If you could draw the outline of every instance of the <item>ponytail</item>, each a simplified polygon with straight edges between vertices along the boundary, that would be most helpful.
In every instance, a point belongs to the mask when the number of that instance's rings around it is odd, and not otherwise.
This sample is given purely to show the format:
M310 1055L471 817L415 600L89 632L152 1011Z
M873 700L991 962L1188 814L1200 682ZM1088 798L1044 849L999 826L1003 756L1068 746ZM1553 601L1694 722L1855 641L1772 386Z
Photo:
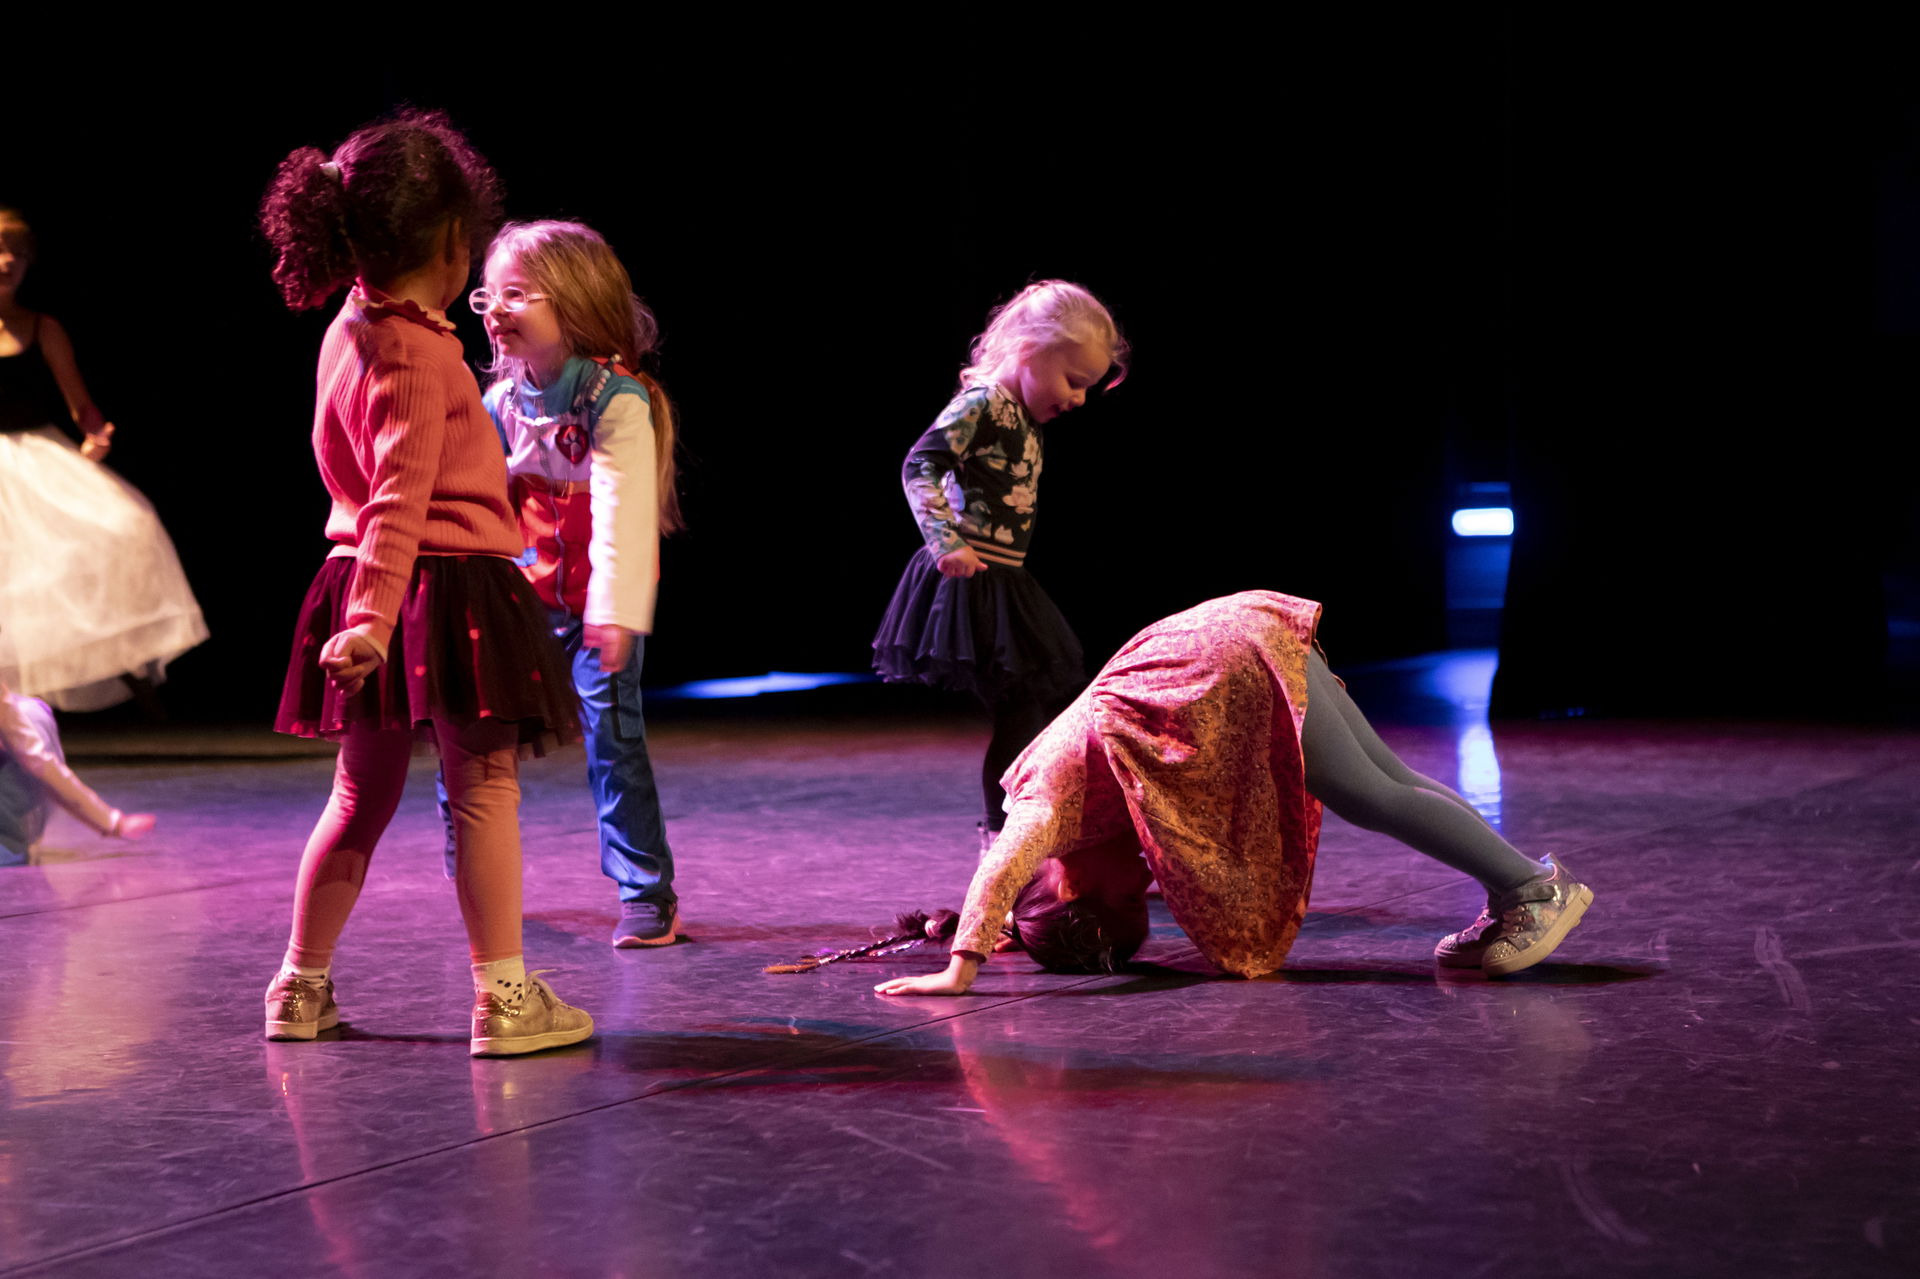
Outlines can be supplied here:
M677 492L677 436L675 414L666 391L653 376L643 371L630 370L632 376L646 388L654 434L659 502L659 528L663 536L681 530L685 527Z

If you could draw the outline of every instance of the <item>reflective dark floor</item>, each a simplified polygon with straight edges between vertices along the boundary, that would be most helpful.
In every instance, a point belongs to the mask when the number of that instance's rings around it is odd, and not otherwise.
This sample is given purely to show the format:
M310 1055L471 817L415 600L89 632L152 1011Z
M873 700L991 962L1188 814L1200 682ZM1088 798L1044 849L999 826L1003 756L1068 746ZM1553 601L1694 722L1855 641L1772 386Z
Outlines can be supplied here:
M869 988L883 976L937 965L924 955L767 977L762 965L861 940L900 908L958 905L974 859L972 805L981 727L968 719L713 716L656 724L655 751L680 862L688 941L660 952L614 952L577 754L527 767L528 960L600 1021L595 1041L541 1057L474 1062L465 1052L466 952L449 884L439 875L426 762L381 853L335 969L347 1025L311 1045L262 1042L259 997L284 944L294 859L328 786L323 757L82 761L86 776L118 804L158 810L161 829L142 846L101 841L60 817L36 865L1 871L0 1272L81 1275L810 1275L1035 1276L1912 1275L1920 1270L1920 757L1912 732L1839 727L1576 722L1485 729L1384 676L1355 690L1408 762L1469 792L1524 850L1559 852L1599 890L1595 908L1553 962L1503 983L1437 972L1429 950L1478 908L1474 886L1393 843L1329 820L1309 920L1285 974L1250 983L1213 977L1164 917L1142 965L1116 978L1067 978L996 960L968 999L885 1001Z

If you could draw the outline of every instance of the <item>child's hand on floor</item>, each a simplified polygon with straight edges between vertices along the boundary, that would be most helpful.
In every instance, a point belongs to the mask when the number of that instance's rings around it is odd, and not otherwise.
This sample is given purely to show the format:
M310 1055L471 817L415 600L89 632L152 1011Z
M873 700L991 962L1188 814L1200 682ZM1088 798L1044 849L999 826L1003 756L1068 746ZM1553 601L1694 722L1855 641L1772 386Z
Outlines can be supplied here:
M135 840L143 838L153 830L157 821L156 815L149 813L123 813L118 815L112 834L124 839Z
M957 996L965 994L969 990L981 963L980 958L970 954L954 953L951 958L948 968L940 973L908 978L897 978L875 985L875 992L885 995Z

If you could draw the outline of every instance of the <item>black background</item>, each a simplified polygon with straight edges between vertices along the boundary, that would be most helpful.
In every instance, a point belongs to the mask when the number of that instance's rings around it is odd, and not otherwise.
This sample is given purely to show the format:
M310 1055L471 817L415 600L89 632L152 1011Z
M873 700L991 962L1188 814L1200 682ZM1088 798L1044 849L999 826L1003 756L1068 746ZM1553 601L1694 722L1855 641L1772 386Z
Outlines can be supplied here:
M1099 659L1145 622L1212 595L1259 586L1322 599L1335 665L1443 646L1445 517L1460 481L1510 479L1520 520L1497 699L1506 713L1877 712L1912 700L1911 644L1886 624L1917 612L1910 353L1920 329L1920 98L1871 33L1803 47L1799 32L1595 28L1574 17L1520 20L1490 6L1470 16L1374 12L1250 30L1106 33L1099 45L992 22L945 34L756 27L749 43L643 41L589 30L362 56L124 59L79 92L56 76L21 90L32 109L6 141L0 200L25 208L41 241L26 299L67 323L95 397L120 429L112 464L155 500L205 608L215 638L177 663L163 697L178 720L268 720L298 599L322 555L326 502L309 454L313 358L331 310L293 315L279 303L253 212L278 160L298 145L330 146L398 103L446 108L503 175L512 217L578 216L607 234L663 323L660 375L682 409L688 532L668 543L649 683L766 671L864 669L870 632L917 537L897 484L903 450L940 408L986 311L1033 277L1076 278L1108 301L1137 350L1132 377L1051 431L1032 566ZM456 315L473 356L484 354L478 322Z

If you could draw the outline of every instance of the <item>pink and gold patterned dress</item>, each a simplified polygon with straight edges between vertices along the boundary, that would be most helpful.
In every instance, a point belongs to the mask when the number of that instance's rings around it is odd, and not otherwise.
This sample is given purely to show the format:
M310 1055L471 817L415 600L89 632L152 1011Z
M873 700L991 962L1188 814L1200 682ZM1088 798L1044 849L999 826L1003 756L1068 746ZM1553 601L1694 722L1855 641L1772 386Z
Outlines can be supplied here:
M1043 862L1133 833L1175 919L1209 961L1227 973L1254 977L1280 968L1304 917L1322 816L1321 804L1306 791L1299 733L1307 708L1306 664L1322 606L1276 592L1252 591L1210 601L1146 627L1114 656L1079 697L1016 760L1003 779L1009 796L1007 827L976 869L953 948L988 955L1019 891Z

